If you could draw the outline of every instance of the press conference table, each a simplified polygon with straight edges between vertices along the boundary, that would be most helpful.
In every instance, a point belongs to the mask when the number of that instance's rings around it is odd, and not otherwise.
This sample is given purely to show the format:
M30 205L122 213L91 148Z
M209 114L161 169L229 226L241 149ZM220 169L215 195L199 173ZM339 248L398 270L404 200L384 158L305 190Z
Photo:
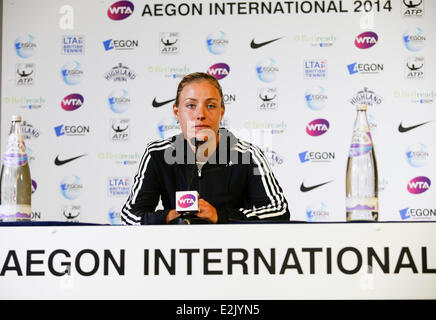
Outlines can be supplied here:
M171 225L119 226L49 221L48 222L0 223L0 299L194 299L241 299L245 300L318 299L436 299L436 222L322 223L246 223L236 222L226 225Z

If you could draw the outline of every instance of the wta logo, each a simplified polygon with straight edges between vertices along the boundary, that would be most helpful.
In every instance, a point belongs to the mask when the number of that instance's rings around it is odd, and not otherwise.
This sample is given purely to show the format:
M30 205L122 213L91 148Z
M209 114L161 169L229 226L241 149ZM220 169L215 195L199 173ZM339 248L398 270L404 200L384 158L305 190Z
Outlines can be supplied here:
M213 65L207 70L207 74L208 74L214 77L218 80L225 78L229 73L230 72L230 68L227 64L223 63L218 63Z
M431 184L431 183L430 179L424 176L418 176L420 177L416 177L409 182L407 188L410 193L415 194L420 194L426 191L430 188Z
M366 32L359 34L355 39L355 46L361 49L366 49L374 46L378 41L378 36L376 33L372 32Z
M134 9L134 4L129 1L118 1L110 6L107 12L109 18L113 20L122 20L127 18L133 13Z
M323 119L316 119L312 121L306 126L306 131L309 135L314 136L318 136L322 135L328 131L329 129L329 123L327 120Z
M191 194L187 194L185 195L184 195L178 199L178 206L182 208L188 208L195 204L196 200L196 199L195 195Z
M75 93L67 96L62 99L61 104L62 109L66 111L73 111L79 108L83 105L84 101L84 99L82 95Z

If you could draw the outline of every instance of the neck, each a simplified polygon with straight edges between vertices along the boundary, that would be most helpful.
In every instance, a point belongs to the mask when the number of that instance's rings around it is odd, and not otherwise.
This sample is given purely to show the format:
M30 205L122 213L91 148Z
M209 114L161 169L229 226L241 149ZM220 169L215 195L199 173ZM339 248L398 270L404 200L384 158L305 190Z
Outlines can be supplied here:
M209 139L205 141L197 141L196 143L197 147L197 151L196 148L195 143L193 144L189 139L187 140L192 150L196 156L196 161L202 162L206 162L209 157L214 153L218 145L220 136L218 133L215 138L216 139Z

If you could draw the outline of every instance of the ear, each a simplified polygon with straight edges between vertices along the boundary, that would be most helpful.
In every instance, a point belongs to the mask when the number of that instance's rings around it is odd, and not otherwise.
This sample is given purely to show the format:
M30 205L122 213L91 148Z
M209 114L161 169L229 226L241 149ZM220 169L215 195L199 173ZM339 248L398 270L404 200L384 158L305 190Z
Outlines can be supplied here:
M178 111L179 111L177 106L175 105L177 104L173 104L173 113L177 121L178 122L179 122L178 115Z

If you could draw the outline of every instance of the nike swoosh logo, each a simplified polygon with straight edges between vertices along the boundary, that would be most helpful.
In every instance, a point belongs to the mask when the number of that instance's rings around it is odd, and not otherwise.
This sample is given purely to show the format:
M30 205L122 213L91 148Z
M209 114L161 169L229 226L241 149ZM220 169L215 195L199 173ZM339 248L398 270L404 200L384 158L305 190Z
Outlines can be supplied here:
M432 121L426 121L428 122L421 123L413 126L405 127L404 127L401 122L398 128L398 131L402 133L404 133L421 126L426 124Z
M166 104L176 100L177 99L171 99L166 101L160 102L156 101L156 98L154 98L152 104L153 107L156 108L160 107Z
M258 43L255 42L254 39L251 41L250 46L252 49L256 49L262 47L278 40L282 39L284 37L279 37L281 38L277 38L269 41Z
M322 186L329 183L333 181L332 179L331 181L329 181L316 185L308 187L307 188L304 184L304 182L301 184L300 189L301 192L307 192Z
M71 158L63 160L59 160L58 155L55 159L54 163L58 166L63 165L67 163L82 157L86 155L87 154L82 154L84 155L81 155Z

